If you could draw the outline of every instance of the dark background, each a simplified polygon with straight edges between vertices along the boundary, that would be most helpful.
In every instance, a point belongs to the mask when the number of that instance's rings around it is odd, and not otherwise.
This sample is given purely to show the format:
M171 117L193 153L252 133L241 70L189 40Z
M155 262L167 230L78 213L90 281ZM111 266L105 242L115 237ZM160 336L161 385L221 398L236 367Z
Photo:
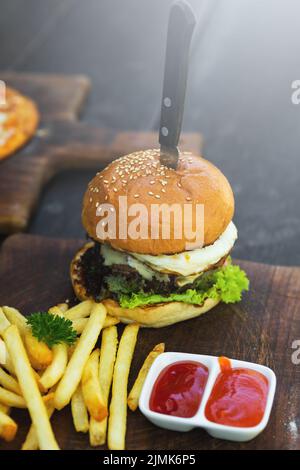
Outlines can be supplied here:
M190 0L199 21L193 41L184 122L184 130L201 131L204 137L204 155L221 168L232 184L236 198L236 210L235 221L239 230L239 239L235 251L236 257L278 264L300 264L300 177L299 173L300 107L291 103L292 81L300 78L300 2L295 0ZM0 70L8 70L53 73L80 73L88 75L92 79L93 88L81 119L102 126L117 129L152 130L158 127L163 71L167 20L171 0L0 0ZM62 237L76 237L84 235L79 221L81 200L87 182L93 175L89 172L71 172L61 175L50 182L29 228L29 232Z

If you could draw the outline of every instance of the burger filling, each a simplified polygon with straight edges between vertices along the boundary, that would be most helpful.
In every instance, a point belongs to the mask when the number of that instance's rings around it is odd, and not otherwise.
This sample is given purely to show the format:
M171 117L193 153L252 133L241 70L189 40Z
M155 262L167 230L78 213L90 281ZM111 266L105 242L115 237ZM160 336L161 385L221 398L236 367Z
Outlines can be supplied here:
M112 298L118 302L122 308L129 308L174 301L202 305L207 298L218 299L226 303L239 302L243 291L248 290L249 282L244 271L237 266L232 264L229 253L237 236L235 225L231 223L223 234L214 244L204 248L174 255L164 255L154 256L123 252L114 249L106 244L95 243L83 253L78 264L79 276L89 296L99 301L108 298Z

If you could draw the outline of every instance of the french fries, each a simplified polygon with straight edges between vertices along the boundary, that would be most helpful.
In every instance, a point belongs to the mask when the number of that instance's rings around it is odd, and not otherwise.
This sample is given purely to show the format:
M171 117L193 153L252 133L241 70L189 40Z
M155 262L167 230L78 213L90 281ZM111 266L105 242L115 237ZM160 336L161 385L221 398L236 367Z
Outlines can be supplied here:
M164 342L156 345L146 358L139 372L136 380L129 394L127 402L129 408L133 411L137 410L139 399L142 389L144 383L151 366L157 356L164 352L165 346Z
M67 365L68 359L68 345L64 343L60 343L53 346L52 350L53 356L51 364L47 368L44 372L40 380L40 384L47 389L55 385L60 379L63 375ZM62 309L68 305L66 304L60 304L62 308L58 305L49 309L49 312L55 315L64 317Z
M83 397L87 408L90 414L95 420L100 421L105 418L108 414L107 408L104 403L100 387L99 376L99 356L100 352L99 349L95 349L91 354L87 361L83 370L82 378L81 380Z
M7 318L3 311L3 310L0 306L0 335L2 335L5 330L10 326L10 323Z
M44 342L40 341L35 337L33 335L29 328L24 335L24 341L29 359L33 367L38 370L43 369L50 365L53 359L53 352Z
M68 309L68 304L66 303L61 303L51 307L48 311L48 312L55 315L64 314Z
M7 358L7 352L6 347L4 342L0 337L0 365L2 364L3 366L6 362Z
M16 326L12 325L4 331L3 336L13 364L19 384L37 434L40 450L58 450L59 448L54 436L49 419L47 411L39 390L26 352L20 335Z
M86 325L88 318L78 318L73 320L72 319L73 327L79 335L83 330ZM113 317L109 315L107 315L103 327L103 329L118 324L120 321L115 317Z
M28 432L24 442L22 445L21 450L37 450L39 449L39 445L38 438L35 428L33 424L32 423ZM47 411L49 419L51 418L55 410L54 406L49 403L48 405L47 403Z
M89 422L87 409L84 401L81 384L79 384L72 397L71 402L71 409L73 420L74 426L76 431L86 433L89 429Z
M10 407L1 403L0 404L0 411L1 411L6 414L9 414L10 410Z
M79 318L83 318L88 317L91 313L94 303L92 300L87 300L78 304L66 311L64 317L72 321Z
M4 313L10 324L13 324L17 326L19 331L22 337L24 335L26 330L27 330L27 323L25 317L16 309L11 307L5 306L3 306L2 309Z
M122 335L119 346L113 374L112 396L110 405L108 427L108 448L111 450L121 450L125 449L126 422L127 418L127 389L129 372L139 329L139 325L135 324L131 324L126 326Z
M25 401L23 397L0 386L0 401L1 403L10 407L21 408L27 408L26 402Z
M4 413L0 410L0 437L4 439L4 440L8 442L13 440L16 434L18 426L17 425L8 415Z
M54 404L57 409L61 409L68 404L80 381L85 364L95 345L105 320L106 314L106 308L101 304L94 304L91 314L86 326L83 331L68 364L64 375L58 385L55 394Z
M103 330L101 344L99 368L99 381L104 405L108 408L108 400L112 379L118 343L118 336L117 329L114 325ZM91 417L89 430L90 446L97 446L105 444L106 440L107 416L100 422Z
M52 361L53 354L49 347L45 343L40 341L32 335L31 330L27 324L26 318L16 309L8 306L1 307L5 315L9 322L17 326L19 331L25 342L25 344L30 361L32 365L35 369L43 369L47 367Z
M7 389L8 390L13 392L19 395L21 395L21 391L18 383L15 378L10 375L7 373L0 367L0 385Z

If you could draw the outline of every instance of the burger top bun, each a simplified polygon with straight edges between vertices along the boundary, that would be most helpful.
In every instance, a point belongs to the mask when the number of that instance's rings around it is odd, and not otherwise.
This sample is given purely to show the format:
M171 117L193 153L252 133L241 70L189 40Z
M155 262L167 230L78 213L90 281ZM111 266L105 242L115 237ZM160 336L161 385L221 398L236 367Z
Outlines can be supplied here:
M174 238L174 218L170 217L170 237L166 239L162 237L162 221L160 217L156 227L151 220L151 204L180 204L183 212L185 203L192 205L192 213L191 222L195 229L196 211L196 204L204 204L204 246L214 243L224 231L233 217L234 209L234 198L230 184L222 172L211 163L201 157L193 155L189 152L180 152L177 170L160 165L159 150L147 150L135 152L115 160L102 171L97 174L89 184L83 200L82 222L89 236L96 241L107 241L116 249L139 253L156 255L161 254L173 254L185 251L193 239L185 238L184 229L180 239ZM135 203L144 204L148 212L148 237L134 239L130 237L123 238L119 237L119 196L127 196L128 207ZM116 219L116 233L111 237L101 239L97 235L97 225L105 214L101 217L97 209L103 204L111 204L114 208ZM128 225L137 216L127 216ZM155 229L158 236L154 238Z

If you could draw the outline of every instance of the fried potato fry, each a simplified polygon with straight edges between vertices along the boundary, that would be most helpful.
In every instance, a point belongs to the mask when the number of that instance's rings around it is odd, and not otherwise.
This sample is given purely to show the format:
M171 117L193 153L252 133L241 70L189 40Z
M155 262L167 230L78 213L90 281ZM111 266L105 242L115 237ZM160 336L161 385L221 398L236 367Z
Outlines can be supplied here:
M146 378L151 366L154 361L160 354L164 352L165 348L165 343L158 343L148 355L145 360L140 370L133 386L129 394L127 402L129 408L133 411L137 410L140 395Z
M3 309L0 306L0 335L2 335L6 328L8 328L10 326L10 322L9 321L4 313Z
M7 352L6 347L4 342L0 337L0 364L4 365L6 363L7 359Z
M88 358L94 347L104 323L106 315L106 308L101 304L94 304L90 317L85 327L67 366L66 370L59 384L55 393L55 406L57 409L61 409L69 403L73 394L75 391L81 379L83 370Z
M10 407L1 403L0 404L0 411L1 411L6 414L9 414L10 410Z
M22 393L25 400L34 426L38 437L39 447L42 450L58 450L59 448L54 436L45 405L42 398L35 379L27 354L17 327L14 324L5 330L4 335L4 339L11 358Z
M100 353L99 370L99 376L100 388L102 393L103 401L106 407L108 406L108 399L112 381L114 366L118 343L118 336L117 329L115 326L111 326L103 330ZM89 432L90 446L99 446L105 444L106 440L107 421L107 417L100 422L91 417L90 420Z
M2 308L4 313L6 317L9 321L12 324L16 325L22 337L24 335L28 328L26 319L20 312L20 311L12 307L7 306L3 306Z
M23 397L0 386L0 402L10 407L21 408L27 408L26 402L25 401Z
M33 424L32 423L25 439L25 440L22 445L21 450L39 450L39 444L37 434L35 428ZM47 411L49 419L51 418L55 410L54 405L49 403L48 405L47 403Z
M56 384L60 380L63 375L67 365L68 359L68 350L66 344L62 343L63 344L57 344L53 346L53 359L51 364L47 368L44 372L40 379L40 382L45 389L49 388Z
M24 341L29 359L34 369L40 370L45 368L50 365L53 359L53 351L48 347L46 343L40 341L35 337L33 335L29 328L24 334Z
M95 420L100 421L108 415L108 411L106 406L104 403L100 387L99 376L99 357L100 353L99 349L95 349L91 354L86 363L84 367L81 381L83 397L87 408L90 414Z
M48 312L55 315L64 314L68 309L68 304L66 303L61 303L51 307L48 311Z
M1 411L0 412L0 437L4 439L4 440L8 442L13 440L16 434L18 426L17 425L9 416Z
M86 300L76 305L65 312L65 318L66 318L72 321L79 318L84 318L89 316L94 305L94 302L91 300Z
M127 392L128 378L133 355L139 329L139 325L135 324L131 324L126 326L122 335L119 346L113 374L112 396L110 405L108 425L108 448L111 450L121 450L125 449L126 422L127 418Z
M81 384L79 384L72 397L71 402L71 409L73 420L74 426L76 431L86 433L89 429L89 422L87 409L84 401Z
M61 343L53 346L52 350L53 356L51 364L47 368L44 372L40 379L40 383L47 389L53 386L60 380L64 373L67 365L68 359L68 347L66 343ZM52 310L53 314L63 317L65 317L60 307L58 305L54 307L48 311Z
M88 320L88 318L77 318L79 319L75 319L71 322L73 323L73 327L79 335L83 330ZM117 324L121 321L115 317L114 317L107 315L107 316L104 323L103 328L104 329Z
M7 389L8 390L13 392L19 395L21 395L21 390L18 383L15 378L10 375L7 373L0 367L0 385Z

